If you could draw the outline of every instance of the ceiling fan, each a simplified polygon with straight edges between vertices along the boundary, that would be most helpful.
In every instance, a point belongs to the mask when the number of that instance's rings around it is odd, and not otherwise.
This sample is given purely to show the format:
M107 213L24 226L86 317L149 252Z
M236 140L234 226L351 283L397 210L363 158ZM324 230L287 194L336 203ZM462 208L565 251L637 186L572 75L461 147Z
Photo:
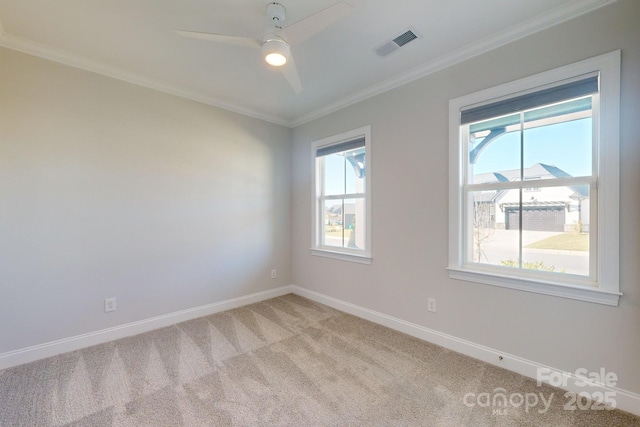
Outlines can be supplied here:
M187 37L261 49L264 58L267 63L278 68L296 93L302 92L302 86L291 51L291 46L297 45L346 16L351 11L352 5L342 2L336 4L285 27L283 25L286 18L286 9L281 3L273 2L266 5L266 13L267 21L261 38L241 37L229 35L192 31L176 30L177 34Z

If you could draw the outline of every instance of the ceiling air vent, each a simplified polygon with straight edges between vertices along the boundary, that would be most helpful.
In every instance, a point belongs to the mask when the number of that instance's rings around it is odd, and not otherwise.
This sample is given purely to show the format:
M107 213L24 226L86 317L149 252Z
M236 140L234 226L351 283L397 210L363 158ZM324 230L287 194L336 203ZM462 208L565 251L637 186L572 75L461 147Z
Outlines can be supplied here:
M395 51L401 47L414 40L419 38L419 34L413 29L409 29L392 40L385 43L381 46L376 49L377 56L384 57Z

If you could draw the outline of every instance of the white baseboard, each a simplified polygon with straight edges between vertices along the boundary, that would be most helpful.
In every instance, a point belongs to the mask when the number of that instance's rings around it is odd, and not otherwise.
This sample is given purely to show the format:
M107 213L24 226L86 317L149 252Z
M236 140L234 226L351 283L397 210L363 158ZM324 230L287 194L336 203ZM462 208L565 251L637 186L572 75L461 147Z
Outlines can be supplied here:
M33 346L0 354L0 370L41 359L126 337L150 331L193 319L239 307L284 295L293 292L291 285L227 300L150 318L88 333Z
M292 285L292 292L298 295L353 315L407 334L443 347L537 380L539 370L544 370L546 379L551 376L557 379L563 379L564 384L558 387L574 393L587 392L592 396L596 393L612 393L616 408L640 416L640 394L615 387L608 387L604 385L587 381L573 374L513 355L430 329L425 327L316 292ZM588 387L581 384L585 382L589 382ZM550 383L543 377L542 382Z

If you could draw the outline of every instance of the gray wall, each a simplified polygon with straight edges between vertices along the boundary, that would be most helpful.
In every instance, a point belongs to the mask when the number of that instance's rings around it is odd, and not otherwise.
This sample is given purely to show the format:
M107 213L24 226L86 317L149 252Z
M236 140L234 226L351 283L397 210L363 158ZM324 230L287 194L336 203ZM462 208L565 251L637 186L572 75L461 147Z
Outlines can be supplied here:
M603 367L620 375L619 387L640 393L640 285L640 193L640 25L640 1L621 0L614 4L477 57L294 129L293 136L293 221L292 228L293 280L296 285L520 357L571 372L582 366L593 372ZM453 98L587 58L622 48L621 183L621 289L624 293L619 308L452 280L447 275L448 207L448 101ZM372 126L373 265L368 266L311 256L311 191L310 144L313 140L369 124ZM437 298L437 314L426 312L427 297Z
M291 284L290 228L291 133L289 129L5 49L0 52L0 353ZM103 299L116 296L119 309L113 313L103 313ZM278 268L278 279L270 280L271 266Z

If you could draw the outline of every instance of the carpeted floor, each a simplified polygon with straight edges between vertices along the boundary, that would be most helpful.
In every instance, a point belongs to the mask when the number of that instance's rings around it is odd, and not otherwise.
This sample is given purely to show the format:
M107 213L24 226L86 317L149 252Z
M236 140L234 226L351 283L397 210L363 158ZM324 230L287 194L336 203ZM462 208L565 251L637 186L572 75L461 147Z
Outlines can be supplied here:
M190 321L155 331L0 371L0 426L25 426L454 426L640 426L640 418L615 410L565 410L566 399L563 391L546 386L540 387L532 380L293 295L286 296ZM541 398L534 406L533 394ZM494 397L502 393L507 400Z

